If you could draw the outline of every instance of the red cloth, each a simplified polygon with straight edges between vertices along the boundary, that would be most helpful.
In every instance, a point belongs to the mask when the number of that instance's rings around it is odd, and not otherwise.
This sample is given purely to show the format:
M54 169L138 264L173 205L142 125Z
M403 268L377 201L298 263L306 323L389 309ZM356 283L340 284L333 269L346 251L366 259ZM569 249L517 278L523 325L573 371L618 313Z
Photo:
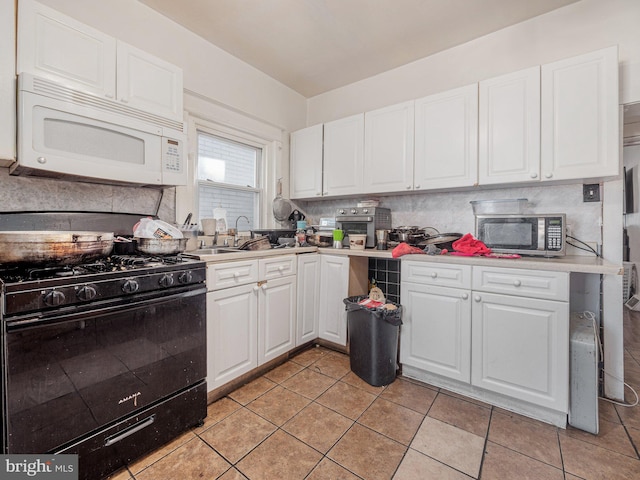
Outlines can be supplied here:
M395 247L392 251L392 257L397 258L403 255L410 254L426 254L421 248L411 246L405 242L402 242Z
M475 238L469 233L467 233L457 241L453 242L452 246L455 251L459 254L471 256L476 255L486 255L491 253L491 249L486 246L483 242ZM452 254L456 254L453 251Z

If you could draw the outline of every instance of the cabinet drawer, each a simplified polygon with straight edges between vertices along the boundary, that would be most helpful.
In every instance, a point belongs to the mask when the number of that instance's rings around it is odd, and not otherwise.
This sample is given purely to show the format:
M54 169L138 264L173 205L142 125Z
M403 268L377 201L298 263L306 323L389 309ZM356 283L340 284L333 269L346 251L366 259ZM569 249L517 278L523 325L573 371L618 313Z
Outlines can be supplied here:
M569 301L569 274L565 272L559 272L505 268L473 267L473 290L551 300L564 301Z
M436 264L434 263L405 261L402 263L401 274L401 282L411 282L426 285L435 285L471 289L471 266L463 265Z
M230 287L242 285L258 281L258 260L250 260L248 261L243 261L223 263L215 263L208 266L206 278L207 287L209 291L217 290Z
M296 274L296 255L288 255L284 256L280 256L259 260L259 280L268 280Z

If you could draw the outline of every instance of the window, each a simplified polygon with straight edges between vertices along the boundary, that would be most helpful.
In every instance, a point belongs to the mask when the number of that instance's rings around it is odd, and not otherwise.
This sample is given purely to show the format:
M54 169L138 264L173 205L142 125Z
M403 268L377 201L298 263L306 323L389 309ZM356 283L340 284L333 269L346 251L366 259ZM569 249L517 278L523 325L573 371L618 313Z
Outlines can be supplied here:
M212 218L214 209L219 208L226 210L227 227L234 227L238 218L243 215L249 219L248 223L243 219L238 220L238 230L245 230L258 228L260 213L260 201L262 190L262 149L258 147L225 138L201 131L197 132L198 143L197 175L198 183L198 203L199 218Z

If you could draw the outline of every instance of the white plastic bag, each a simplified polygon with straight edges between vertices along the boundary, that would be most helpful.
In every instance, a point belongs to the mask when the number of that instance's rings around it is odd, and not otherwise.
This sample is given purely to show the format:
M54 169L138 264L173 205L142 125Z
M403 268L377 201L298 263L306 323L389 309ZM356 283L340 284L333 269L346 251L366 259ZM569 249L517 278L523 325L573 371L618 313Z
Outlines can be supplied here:
M183 238L182 232L177 228L167 223L160 220L155 220L146 216L140 220L133 228L134 237L145 238L177 239Z

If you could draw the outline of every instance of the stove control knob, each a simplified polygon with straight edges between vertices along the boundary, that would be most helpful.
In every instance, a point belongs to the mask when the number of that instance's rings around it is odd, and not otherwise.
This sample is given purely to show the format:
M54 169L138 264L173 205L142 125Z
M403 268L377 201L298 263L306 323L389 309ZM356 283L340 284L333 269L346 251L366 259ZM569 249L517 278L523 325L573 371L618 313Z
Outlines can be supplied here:
M139 288L139 284L137 280L133 279L127 279L123 284L121 288L124 293L135 293Z
M370 211L366 208L361 211L365 214L368 214L369 212Z
M185 271L180 274L178 278L178 281L183 284L188 284L192 282L193 280L193 275L191 271Z
M88 285L84 285L76 290L76 296L79 300L84 301L88 301L93 299L96 297L97 293L96 289L92 286Z
M339 209L338 213L341 214L345 214L345 210L343 209Z
M65 296L63 292L58 290L53 290L45 293L43 299L44 303L48 306L58 306L65 302Z
M158 282L160 286L165 287L169 287L173 285L174 281L173 274L164 274L159 280Z
M353 214L357 214L357 210L355 209L351 209L351 213Z

